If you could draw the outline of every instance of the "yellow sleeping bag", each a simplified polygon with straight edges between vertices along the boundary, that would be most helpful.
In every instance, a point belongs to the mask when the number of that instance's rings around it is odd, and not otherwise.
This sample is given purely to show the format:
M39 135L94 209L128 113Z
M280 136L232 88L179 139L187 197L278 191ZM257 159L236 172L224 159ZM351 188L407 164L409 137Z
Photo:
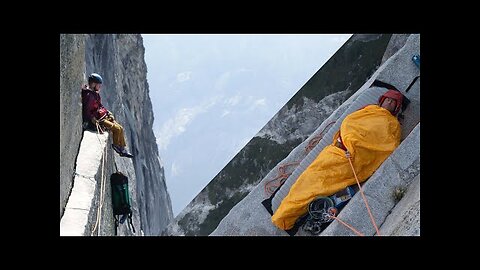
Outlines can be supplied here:
M341 138L345 147L349 150L356 173L360 182L364 182L370 176L395 149L399 145L401 136L401 128L397 118L387 110L376 105L370 105L350 114L343 121L340 128ZM308 204L318 196L329 196L351 185L356 183L354 175L344 150L332 144L325 147L313 162L309 165L292 186L288 194L283 200L272 217L272 222L278 227L284 230L292 229L296 220L307 212ZM333 143L340 136L338 131L334 138Z

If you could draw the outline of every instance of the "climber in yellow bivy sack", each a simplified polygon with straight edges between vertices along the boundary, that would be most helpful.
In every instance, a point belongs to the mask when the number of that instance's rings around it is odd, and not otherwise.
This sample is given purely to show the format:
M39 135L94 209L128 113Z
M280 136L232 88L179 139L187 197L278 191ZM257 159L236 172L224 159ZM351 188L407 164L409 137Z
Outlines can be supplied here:
M285 230L291 229L297 220L308 212L308 205L319 196L329 196L356 183L355 177L352 168L346 155L348 151L359 182L363 182L370 177L397 147L400 143L401 135L401 127L396 115L400 112L404 96L399 91L389 90L379 98L378 105L368 105L346 116L342 123L339 131L335 134L331 145L327 145L298 178L271 218L272 222L279 228Z

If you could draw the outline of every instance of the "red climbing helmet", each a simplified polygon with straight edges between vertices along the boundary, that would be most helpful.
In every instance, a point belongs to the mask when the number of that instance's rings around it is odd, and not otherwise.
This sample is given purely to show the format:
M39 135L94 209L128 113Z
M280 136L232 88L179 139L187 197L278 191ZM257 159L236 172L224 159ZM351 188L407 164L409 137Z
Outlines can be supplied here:
M391 114L396 115L397 115L401 109L404 97L402 93L400 91L394 90L389 90L381 96L380 97L378 101L378 104L381 105L385 99L386 98L388 97L393 99L396 100L396 106L395 111Z

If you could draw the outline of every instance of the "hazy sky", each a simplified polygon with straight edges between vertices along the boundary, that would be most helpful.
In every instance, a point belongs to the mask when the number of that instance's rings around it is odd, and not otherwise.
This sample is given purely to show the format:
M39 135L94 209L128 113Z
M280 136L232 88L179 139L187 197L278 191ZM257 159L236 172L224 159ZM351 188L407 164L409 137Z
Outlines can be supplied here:
M143 35L145 50L145 58L148 70L147 77L155 119L153 128L157 141L161 162L164 167L167 186L171 198L174 216L178 215L186 206L244 146L347 40L352 34L334 35L330 34L322 35L232 35L196 35Z

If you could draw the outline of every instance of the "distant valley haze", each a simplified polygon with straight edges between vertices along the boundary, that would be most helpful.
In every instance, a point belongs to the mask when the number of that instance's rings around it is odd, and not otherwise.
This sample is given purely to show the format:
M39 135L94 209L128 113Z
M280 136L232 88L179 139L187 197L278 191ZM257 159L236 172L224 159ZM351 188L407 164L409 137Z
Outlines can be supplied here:
M185 207L261 129L278 111L325 63L351 36L351 34L310 34L306 35L286 34L253 35L221 34L212 35L194 34L156 35L144 34L145 58L148 71L147 76L155 120L153 125L162 165L165 170L167 188L171 198L174 216L178 215Z

